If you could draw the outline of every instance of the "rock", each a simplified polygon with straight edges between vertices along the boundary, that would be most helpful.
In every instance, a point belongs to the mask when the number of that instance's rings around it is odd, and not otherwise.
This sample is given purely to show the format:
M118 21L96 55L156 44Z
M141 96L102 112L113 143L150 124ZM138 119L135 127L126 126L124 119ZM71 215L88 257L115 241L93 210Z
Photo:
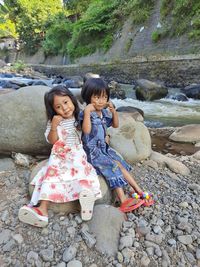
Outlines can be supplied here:
M128 114L119 113L119 128L109 128L108 131L111 137L110 140L110 145L117 151L128 161L132 163L135 162L145 159L150 156L151 152L151 140L149 132L147 128L143 123L139 122L137 122Z
M179 128L172 133L169 137L169 139L178 142L190 142L188 143L196 142L200 141L200 125L198 124L192 124L190 125L186 125L182 127Z
M170 100L171 99L178 101L184 101L182 102L187 101L188 101L188 99L186 95L182 93L177 93L177 94L170 96Z
M48 262L49 262L53 261L54 257L54 253L53 246L51 246L47 249L41 250L40 253L41 258L42 256L43 261Z
M69 78L64 78L62 81L63 85L64 84L69 88L77 88L82 86L83 84L83 79L79 76L72 76Z
M189 205L188 204L185 200L183 203L182 201L179 205L179 207L184 208L184 209L188 208Z
M0 59L0 68L5 67L3 66L7 66L6 65L5 61L4 61Z
M9 240L11 236L11 231L7 229L3 230L0 234L0 246L2 244L6 244Z
M68 262L67 267L82 267L83 266L81 262L77 260L73 260L73 261Z
M15 164L18 165L26 167L28 167L33 159L32 158L31 156L19 153L14 153L13 151L12 156L14 159Z
M78 212L80 211L80 207L78 199L77 201L73 201L65 203L50 203L49 208L50 209L56 213L63 212L67 214L73 212ZM111 192L108 187L105 181L105 179L99 176L100 185L102 193L102 198L97 200L95 203L96 204L107 203L108 205L111 201L112 195L111 197ZM47 163L48 159L46 159L37 164L33 169L30 176L29 183L29 192L30 196L32 195L34 188L34 186L30 184L33 179L39 170Z
M89 225L90 230L93 232L96 237L97 242L96 244L96 248L99 252L104 253L111 256L116 254L118 250L118 246L120 229L124 220L124 214L118 210L118 209L111 206L105 205L96 205L94 209L94 212L92 220L88 223Z
M50 150L50 147L45 140L44 133L46 129L46 118L44 102L44 93L50 89L49 87L45 86L27 86L29 87L24 87L12 93L0 95L0 113L4 115L1 116L0 139L0 153L4 153L17 152L27 154L48 154Z
M144 112L141 110L137 108L129 106L122 106L116 109L116 111L120 112L127 113L133 117L135 121L139 121L143 122L144 120Z
M153 151L152 152L150 158L152 160L156 161L159 165L164 166L166 165L169 169L176 173L184 175L188 175L190 172L190 170L182 163L168 157L157 152Z
M192 85L186 86L183 90L182 88L182 92L186 94L187 97L196 99L200 99L200 84L195 84L197 85Z
M144 79L139 79L141 80L137 80L136 93L137 100L138 99L144 101L150 101L158 99L163 98L168 94L168 89L161 85L154 82L149 81Z
M7 88L4 89L0 88L0 95L5 94L12 92L15 92L15 89Z
M27 255L27 260L30 264L32 261L37 261L39 256L36 252L32 251L30 251Z
M200 160L200 150L198 151L191 156L198 160Z
M98 74L93 73L89 72L85 74L83 78L83 82L85 83L87 79L88 80L90 78L100 78L100 75Z
M81 231L81 235L83 239L89 248L91 248L96 244L96 240L94 236L95 235L93 235L83 228Z
M66 248L63 254L63 260L64 262L68 262L74 259L76 255L77 251L76 247L75 247L72 245L70 245L70 246Z
M200 260L200 248L197 248L196 252L196 256L197 260Z
M15 170L15 168L16 170L15 165L12 159L10 158L4 158L0 159L0 172L6 172L6 171L10 172Z
M192 241L192 236L190 235L180 235L182 236L178 236L178 238L179 242L180 242L185 245L187 245L192 244L193 240Z
M144 255L141 259L141 267L145 267L149 266L150 261L149 257L145 256Z
M111 81L108 85L110 89L110 96L111 98L124 99L126 98L126 94L124 90L120 88L122 87L120 85L119 83L115 81Z
M129 236L124 236L120 238L119 250L123 250L121 249L128 247L132 247L133 243L133 239L132 236L128 235Z

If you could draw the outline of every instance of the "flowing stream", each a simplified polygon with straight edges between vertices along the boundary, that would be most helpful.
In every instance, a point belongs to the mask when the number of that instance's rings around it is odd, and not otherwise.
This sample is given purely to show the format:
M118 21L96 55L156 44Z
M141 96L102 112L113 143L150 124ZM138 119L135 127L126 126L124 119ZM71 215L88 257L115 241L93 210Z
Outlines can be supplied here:
M128 85L121 85L122 89L126 90L128 98L124 99L126 100L114 99L113 102L117 108L121 106L131 106L142 109L144 113L145 124L150 127L154 127L177 126L182 126L188 124L200 124L200 100L189 99L189 100L185 102L174 100L170 98L181 90L176 88L169 89L169 93L167 97L163 99L152 101L140 101L136 99L134 89Z
M166 98L154 101L148 102L150 101L141 101L137 100L135 96L135 92L133 88L135 86L128 84L121 84L121 88L125 90L127 98L123 100L119 99L114 99L112 100L116 107L127 106L131 106L142 109L144 113L145 124L149 127L155 127L178 126L182 126L188 124L194 124L192 123L199 124L200 122L200 100L189 99L189 100L185 102L173 100L170 97L181 91L177 88L170 88L168 96ZM7 78L1 77L1 80L18 80L22 82L28 83L32 79L21 78L23 77L17 77ZM48 86L52 87L52 79L38 79L45 82ZM74 89L73 87L72 91L76 95L80 94L80 88Z

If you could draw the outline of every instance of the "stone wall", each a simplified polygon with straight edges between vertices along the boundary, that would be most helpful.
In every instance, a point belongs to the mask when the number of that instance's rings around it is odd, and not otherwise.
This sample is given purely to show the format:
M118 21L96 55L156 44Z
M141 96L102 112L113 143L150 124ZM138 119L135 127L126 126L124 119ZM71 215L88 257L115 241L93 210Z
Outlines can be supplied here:
M51 65L30 65L36 70L45 73L50 76L55 75L62 75L66 77L77 75L84 76L85 73L90 72L97 73L102 76L107 80L115 80L122 83L133 83L137 79L148 79L152 81L163 81L166 85L171 86L184 86L188 85L192 83L200 83L200 55L189 55L185 56L167 57L160 56L138 57L133 58L130 60L117 61L108 63L88 64L77 64L61 66Z

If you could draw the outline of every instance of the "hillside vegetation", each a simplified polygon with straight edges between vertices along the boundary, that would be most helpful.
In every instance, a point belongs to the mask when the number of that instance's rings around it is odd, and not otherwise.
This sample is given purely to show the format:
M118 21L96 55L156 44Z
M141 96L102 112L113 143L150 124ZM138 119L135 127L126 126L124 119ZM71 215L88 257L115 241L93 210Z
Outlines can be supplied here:
M0 38L10 36L17 39L28 53L34 53L42 46L46 55L59 55L57 54L67 55L72 59L91 54L97 50L107 51L112 45L125 22L129 18L133 25L141 25L150 19L157 0L68 0L62 4L60 0L16 0L14 5L12 0L5 0L3 5L0 6ZM155 30L152 34L152 41L157 42L164 38L169 37L185 35L192 39L200 39L200 0L160 0L160 10L162 27Z

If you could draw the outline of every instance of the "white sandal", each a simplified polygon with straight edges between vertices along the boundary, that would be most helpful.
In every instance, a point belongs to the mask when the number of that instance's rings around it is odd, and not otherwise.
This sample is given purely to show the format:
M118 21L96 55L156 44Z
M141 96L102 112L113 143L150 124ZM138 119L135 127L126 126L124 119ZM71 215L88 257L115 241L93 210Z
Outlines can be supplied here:
M44 227L48 225L48 217L43 215L41 211L37 208L33 207L24 206L22 207L21 207L18 214L19 220L25 223L38 227Z
M88 190L84 190L80 192L79 196L79 200L81 207L81 217L83 221L87 221L91 219L93 214L93 210L95 199L94 193L92 191Z

